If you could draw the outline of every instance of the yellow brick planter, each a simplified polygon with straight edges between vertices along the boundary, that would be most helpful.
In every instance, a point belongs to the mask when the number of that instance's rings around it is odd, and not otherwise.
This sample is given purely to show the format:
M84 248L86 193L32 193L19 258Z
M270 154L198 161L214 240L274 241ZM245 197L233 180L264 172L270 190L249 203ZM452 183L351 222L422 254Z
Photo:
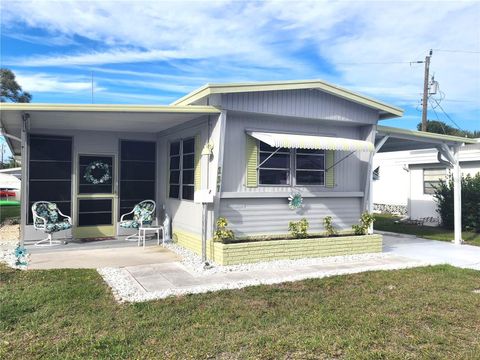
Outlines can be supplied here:
M366 253L382 252L382 243L383 239L382 235L376 234L371 235L351 235L326 238L318 238L262 241L227 244L209 241L207 245L207 257L220 264L225 265L231 265L275 260L309 258L318 257L348 255ZM174 231L174 239L178 244L187 248L197 253L201 253L201 243L200 238L192 235Z

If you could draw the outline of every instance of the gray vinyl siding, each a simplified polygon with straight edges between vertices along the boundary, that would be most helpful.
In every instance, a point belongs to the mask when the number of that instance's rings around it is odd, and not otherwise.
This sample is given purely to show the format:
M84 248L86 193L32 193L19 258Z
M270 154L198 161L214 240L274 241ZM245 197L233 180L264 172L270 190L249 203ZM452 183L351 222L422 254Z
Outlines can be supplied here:
M303 210L297 211L292 210L288 207L286 198L272 198L265 199L251 198L249 199L222 199L220 211L220 215L227 218L229 222L229 227L238 235L283 234L288 233L288 225L289 221L297 221L304 217L307 218L310 224L309 232L324 232L323 219L327 216L332 216L334 226L340 230L351 229L351 225L358 222L361 204L361 198L304 198L305 205Z
M375 124L378 119L378 111L370 108L326 93L318 90L286 90L282 91L255 92L223 94L221 98L221 105L223 109L262 114L268 114L309 118L366 124Z
M296 118L267 116L263 115L243 114L238 113L234 114L228 113L226 131L222 188L223 192L284 192L293 190L291 186L259 186L255 188L249 188L245 187L246 149L245 130L250 129L284 132L315 134L322 136L331 136L355 139L361 139L361 132L359 127L349 126L333 125L329 122ZM335 166L335 181L336 185L333 189L321 186L295 187L298 191L333 192L353 192L364 191L365 182L361 175L365 170L368 160L368 154L357 152ZM341 160L349 152L335 152L335 161Z

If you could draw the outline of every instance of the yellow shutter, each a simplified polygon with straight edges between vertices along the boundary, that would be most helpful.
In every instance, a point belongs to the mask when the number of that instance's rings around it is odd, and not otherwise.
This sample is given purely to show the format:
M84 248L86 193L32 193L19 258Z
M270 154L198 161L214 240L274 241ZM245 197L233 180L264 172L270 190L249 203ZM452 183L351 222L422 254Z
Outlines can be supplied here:
M198 133L195 137L195 160L194 181L194 187L195 191L197 191L201 189L201 154L202 150L201 137Z
M329 170L326 171L325 180L325 186L329 188L333 188L335 186L334 165L333 167L335 160L335 151L333 150L326 150L326 155L325 168Z
M257 173L258 161L258 143L256 139L246 134L246 187L258 187L258 177Z

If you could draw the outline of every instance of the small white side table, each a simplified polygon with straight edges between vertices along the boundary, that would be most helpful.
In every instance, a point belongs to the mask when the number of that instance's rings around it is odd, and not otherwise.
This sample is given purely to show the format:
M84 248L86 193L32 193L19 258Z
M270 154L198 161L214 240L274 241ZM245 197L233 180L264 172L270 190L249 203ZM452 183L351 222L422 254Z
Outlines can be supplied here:
M143 245L144 249L145 247L146 232L148 231L155 232L157 236L157 245L161 244L160 243L160 230L162 233L162 246L164 245L164 241L165 239L163 226L157 225L146 225L139 228L139 234L140 236L138 242L138 246L140 245L140 241L143 241Z

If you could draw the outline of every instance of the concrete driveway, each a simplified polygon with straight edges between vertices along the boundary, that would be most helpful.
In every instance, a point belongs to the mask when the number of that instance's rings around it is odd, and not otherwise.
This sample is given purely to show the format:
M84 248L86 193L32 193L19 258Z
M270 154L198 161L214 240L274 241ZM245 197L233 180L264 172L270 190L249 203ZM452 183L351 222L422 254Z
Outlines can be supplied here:
M399 234L397 235L388 235L384 234L384 252L397 256L408 258L414 260L419 260L434 264L448 264L459 267L480 270L480 247L468 245L458 245L448 242L429 240Z

